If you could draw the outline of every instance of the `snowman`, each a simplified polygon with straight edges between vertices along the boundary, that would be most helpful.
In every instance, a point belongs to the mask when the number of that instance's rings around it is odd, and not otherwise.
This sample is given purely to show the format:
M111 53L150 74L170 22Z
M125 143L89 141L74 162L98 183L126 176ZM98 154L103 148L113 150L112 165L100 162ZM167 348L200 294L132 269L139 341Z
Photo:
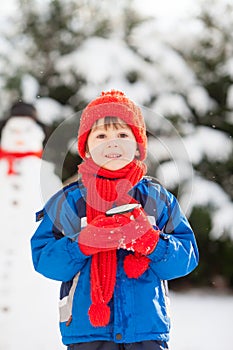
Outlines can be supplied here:
M30 245L30 239L38 224L35 221L35 213L43 207L45 201L54 193L62 187L60 179L55 175L53 165L41 159L42 154L43 142L45 135L41 126L37 120L36 110L33 105L21 101L12 106L9 117L6 121L2 130L0 154L0 272L0 350L13 350L17 349L28 350L56 350L63 349L58 328L58 312L57 302L59 295L59 283L45 278L36 273L32 265ZM47 179L46 184L46 192L44 188L42 194L46 193L47 198L41 197L41 168L43 168L43 177Z

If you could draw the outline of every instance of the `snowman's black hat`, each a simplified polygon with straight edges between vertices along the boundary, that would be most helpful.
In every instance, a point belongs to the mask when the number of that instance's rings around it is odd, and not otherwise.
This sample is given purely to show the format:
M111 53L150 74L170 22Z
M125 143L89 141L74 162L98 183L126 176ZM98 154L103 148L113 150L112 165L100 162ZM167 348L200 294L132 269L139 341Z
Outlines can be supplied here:
M36 107L32 104L22 101L17 101L13 103L8 113L8 117L6 118L6 122L12 117L29 117L33 119L44 131L45 133L46 126L45 128L45 124L38 120L38 115Z
M15 102L10 109L9 113L9 117L18 116L25 116L30 117L33 119L37 122L37 119L38 117L36 108L32 104L21 101L17 102Z

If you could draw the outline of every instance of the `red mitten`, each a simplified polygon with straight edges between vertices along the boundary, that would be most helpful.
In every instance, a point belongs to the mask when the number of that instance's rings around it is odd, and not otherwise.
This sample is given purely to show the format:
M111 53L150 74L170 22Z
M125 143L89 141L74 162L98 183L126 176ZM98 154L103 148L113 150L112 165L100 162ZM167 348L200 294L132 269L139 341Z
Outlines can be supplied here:
M91 255L99 252L111 250L117 248L120 240L122 236L121 227L125 225L129 222L129 219L123 215L106 216L102 214L98 216L80 232L78 240L78 243L81 250L85 255Z
M132 250L135 254L130 254L125 257L124 262L124 268L126 275L130 278L139 278L149 267L150 259L146 255L150 254L155 248L159 239L159 230L154 230L142 208L135 208L131 213L123 214L129 218L128 224L121 226L122 237L118 248L124 248L122 249Z
M155 248L159 239L159 235L160 231L153 228L149 222L147 217L142 208L135 208L132 213L135 219L135 229L137 233L137 238L132 240L130 243L126 244L126 249L134 251L143 255L147 255L151 253ZM141 233L141 235L138 234Z
M143 255L147 255L151 253L152 253L156 246L159 239L159 235L160 231L158 230L154 230L152 227L151 229L147 231L147 233L142 236L143 237L137 239L131 246L133 251L140 253Z

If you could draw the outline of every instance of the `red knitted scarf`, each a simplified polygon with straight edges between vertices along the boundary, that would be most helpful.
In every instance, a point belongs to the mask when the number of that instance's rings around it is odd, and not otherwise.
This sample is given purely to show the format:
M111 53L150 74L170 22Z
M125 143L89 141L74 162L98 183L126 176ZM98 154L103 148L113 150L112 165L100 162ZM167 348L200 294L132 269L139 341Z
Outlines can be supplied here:
M115 171L111 171L97 166L90 157L84 161L79 167L79 172L82 176L82 180L87 190L86 208L87 212L87 223L90 223L98 214L105 214L106 210L112 208L114 204L119 205L135 202L135 199L128 195L129 190L146 174L146 165L142 162L138 160L133 161L122 169ZM92 304L89 309L88 313L90 318L90 322L95 326L106 326L110 318L110 310L107 304L112 297L114 290L116 279L117 260L116 249L110 251L102 252L92 255L90 280L91 278L91 294Z
M14 169L14 162L17 158L18 159L30 156L35 156L41 158L42 156L42 150L35 152L13 152L7 151L1 148L0 149L0 159L6 159L8 162L8 175L16 174L15 170Z

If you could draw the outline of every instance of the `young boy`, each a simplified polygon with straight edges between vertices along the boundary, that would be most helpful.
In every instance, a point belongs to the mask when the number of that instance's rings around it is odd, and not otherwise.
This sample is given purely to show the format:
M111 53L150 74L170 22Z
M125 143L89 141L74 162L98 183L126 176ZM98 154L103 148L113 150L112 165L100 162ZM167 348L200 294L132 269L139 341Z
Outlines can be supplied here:
M121 92L113 90L105 93L90 103L82 113L78 135L78 149L83 161L79 168L80 180L69 185L52 197L38 217L44 218L31 240L34 267L40 273L51 279L62 281L60 297L60 326L63 342L71 350L115 350L119 349L148 350L168 349L170 324L165 281L189 274L198 264L198 251L194 235L174 196L161 186L145 176L147 168L143 162L146 156L147 143L146 130L141 110Z

